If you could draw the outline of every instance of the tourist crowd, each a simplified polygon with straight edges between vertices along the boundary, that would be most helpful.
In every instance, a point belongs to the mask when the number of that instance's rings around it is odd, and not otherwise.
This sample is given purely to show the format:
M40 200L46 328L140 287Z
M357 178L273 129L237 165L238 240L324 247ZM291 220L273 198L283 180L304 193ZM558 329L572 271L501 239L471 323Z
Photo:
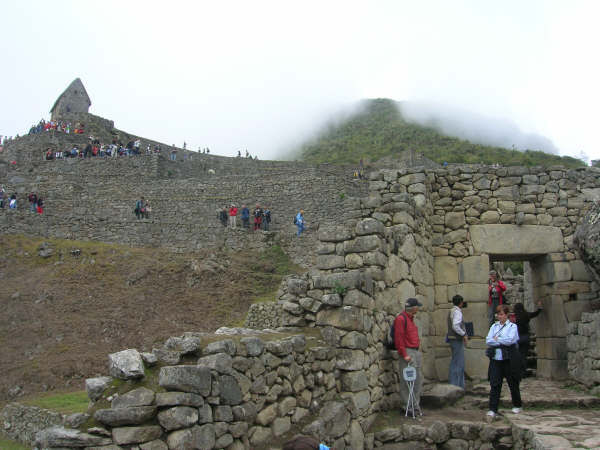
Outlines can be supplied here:
M4 187L0 187L0 209L4 209L7 205L9 209L18 209L18 200L17 193L14 193L9 196L5 191ZM29 207L30 211L34 213L43 214L44 210L43 208L44 204L44 200L37 193L31 192L27 197L29 203Z
M55 120L46 121L42 118L37 125L32 125L29 131L29 134L38 134L44 132L52 131L63 132L68 134L72 131L76 134L84 134L84 124L78 121L73 128L72 124L69 121Z

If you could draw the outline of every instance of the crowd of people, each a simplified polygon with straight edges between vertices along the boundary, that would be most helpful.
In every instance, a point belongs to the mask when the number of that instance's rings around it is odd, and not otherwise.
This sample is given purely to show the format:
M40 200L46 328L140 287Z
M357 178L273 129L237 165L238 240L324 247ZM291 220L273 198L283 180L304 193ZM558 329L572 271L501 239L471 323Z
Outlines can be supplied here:
M32 125L30 129L28 134L39 134L43 132L53 131L62 132L68 134L72 132L75 134L83 134L85 126L82 122L76 122L74 128L70 121L56 120L52 120L48 121L41 119L37 125Z
M139 139L131 140L125 144L115 138L110 144L104 144L91 135L88 142L82 149L77 144L62 151L57 151L51 148L46 149L44 156L45 160L51 160L71 158L110 157L136 156L142 154L141 142ZM148 144L145 150L146 154L156 153L159 154L163 151L159 143L153 147Z
M0 209L4 209L6 206L9 209L18 209L18 197L16 192L10 195L7 194L4 187L0 187ZM36 193L31 192L27 197L29 204L29 209L32 213L43 214L44 210L44 202L43 198Z
M265 231L269 231L270 224L272 220L270 208L266 207L261 207L258 203L251 214L250 210L244 203L239 211L236 204L231 204L229 207L225 206L218 212L218 219L224 227L237 228L237 217L239 212L242 224L241 225L245 230L250 230L250 221L252 216L253 230L256 231L262 230Z
M488 379L490 383L489 410L485 416L489 423L497 417L503 380L507 380L512 400L512 413L517 414L522 413L522 401L520 391L520 381L527 376L527 361L530 345L530 321L542 312L542 303L538 300L536 312L528 312L522 303L515 303L511 310L503 295L506 290L504 283L500 280L497 272L493 270L489 272L488 293L488 301L492 319L486 338L486 355L489 360ZM404 413L408 414L411 396L416 404L417 415L421 412L419 403L422 385L422 358L418 330L414 318L422 304L415 298L408 298L405 303L405 310L395 318L392 330L393 347L399 354L399 368L401 377L400 388L401 397L407 406ZM455 295L452 299L452 307L447 314L447 324L448 328L446 341L450 346L452 356L448 376L449 383L465 389L465 362L464 353L469 337L473 335L473 324L464 321L463 310L467 307L467 303L461 295ZM411 395L408 384L402 378L403 370L412 366L416 371Z
M139 200L137 200L135 204L134 213L138 219L149 219L152 209L148 200L145 200L142 195Z

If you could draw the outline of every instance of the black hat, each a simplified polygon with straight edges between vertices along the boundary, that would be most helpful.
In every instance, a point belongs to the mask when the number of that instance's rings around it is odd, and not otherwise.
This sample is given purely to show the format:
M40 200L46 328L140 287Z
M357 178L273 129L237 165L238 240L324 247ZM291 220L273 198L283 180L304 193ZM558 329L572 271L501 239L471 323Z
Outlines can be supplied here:
M406 301L405 306L406 308L411 307L420 306L418 307L423 306L416 298L408 298Z

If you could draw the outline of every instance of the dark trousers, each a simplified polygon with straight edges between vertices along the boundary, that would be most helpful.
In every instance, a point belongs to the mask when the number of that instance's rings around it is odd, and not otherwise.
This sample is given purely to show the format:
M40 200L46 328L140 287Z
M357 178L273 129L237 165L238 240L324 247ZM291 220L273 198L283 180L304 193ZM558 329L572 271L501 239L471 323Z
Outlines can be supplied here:
M489 402L489 410L497 413L501 392L503 379L506 379L511 393L512 403L514 407L521 407L522 405L519 386L519 379L514 377L511 370L510 360L497 360L491 359L489 369L489 379L491 388Z
M527 342L519 342L519 352L521 356L522 360L522 378L526 376L527 372L527 358L529 353L530 347L530 343L527 339Z

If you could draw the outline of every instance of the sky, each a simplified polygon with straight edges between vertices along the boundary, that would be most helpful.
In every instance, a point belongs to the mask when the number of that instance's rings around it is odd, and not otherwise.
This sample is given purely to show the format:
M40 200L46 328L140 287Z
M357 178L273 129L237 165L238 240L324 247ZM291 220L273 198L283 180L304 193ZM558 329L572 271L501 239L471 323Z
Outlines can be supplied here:
M459 1L280 1L113 1L91 2L54 0L50 1L3 2L0 46L2 51L0 135L22 134L41 118L47 118L54 101L73 79L80 77L91 99L91 113L113 120L117 128L148 138L193 149L209 147L214 154L231 156L246 150L262 159L279 159L297 145L315 134L327 119L353 107L361 99L386 97L405 103L405 113L415 121L436 120L446 132L485 143L521 148L535 147L563 155L600 159L596 114L600 101L600 61L598 57L600 2L576 0L566 1Z

